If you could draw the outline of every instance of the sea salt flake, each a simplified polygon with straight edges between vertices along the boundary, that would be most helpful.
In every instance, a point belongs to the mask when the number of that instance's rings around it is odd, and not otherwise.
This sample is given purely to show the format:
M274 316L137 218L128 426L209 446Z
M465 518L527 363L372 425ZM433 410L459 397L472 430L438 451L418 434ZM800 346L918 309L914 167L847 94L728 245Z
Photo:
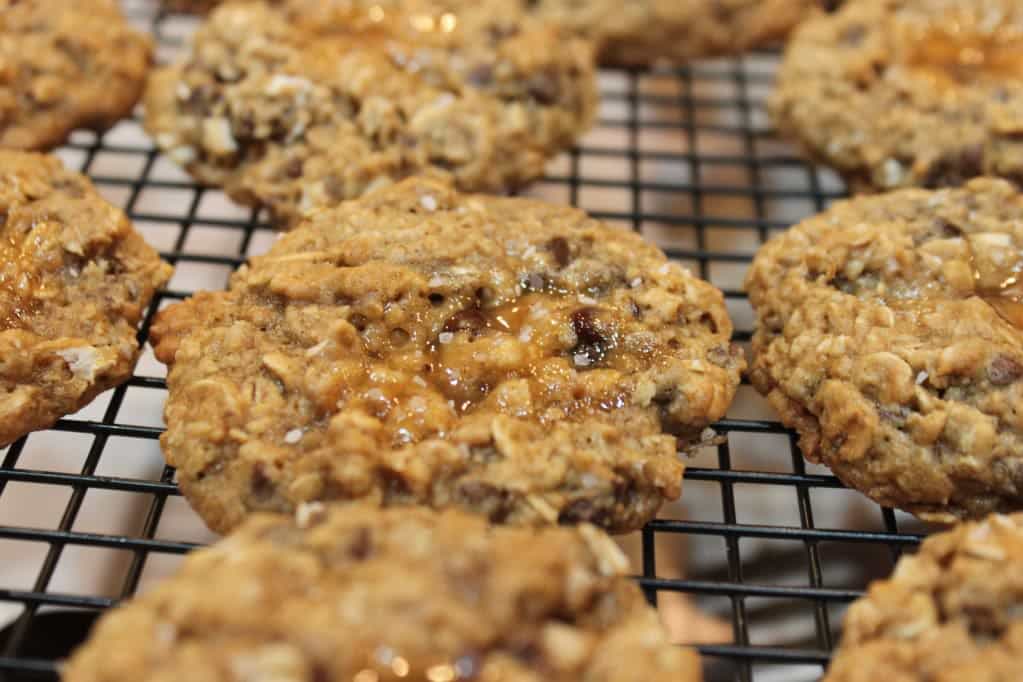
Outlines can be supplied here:
M579 295L578 298L579 302L585 305L597 305L597 300L591 297L584 295Z
M67 364L72 374L76 377L90 382L94 380L98 354L96 348L91 346L84 346L55 351Z
M438 341L442 344L448 344L452 342L454 338L454 334L451 332L441 332L438 336Z
M915 378L915 382L917 385L921 385L926 382L929 377L928 372L924 371L920 371Z
M295 444L299 442L304 436L304 430L297 428L288 431L284 437L284 442L288 444Z
M436 211L438 208L438 203L435 197L431 195L425 195L420 198L420 203L423 208L428 211Z
M578 367L586 367L592 364L591 358L584 352L574 354L573 358L574 364Z
M642 283L642 278L639 277L635 277L630 283L630 287L634 289L639 287Z

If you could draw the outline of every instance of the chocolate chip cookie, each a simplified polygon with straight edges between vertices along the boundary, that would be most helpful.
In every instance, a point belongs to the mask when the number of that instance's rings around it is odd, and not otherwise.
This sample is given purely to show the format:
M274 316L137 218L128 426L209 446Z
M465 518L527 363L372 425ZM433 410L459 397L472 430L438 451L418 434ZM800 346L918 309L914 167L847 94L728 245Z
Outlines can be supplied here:
M671 646L636 584L624 576L629 565L611 539L594 527L533 529L491 527L482 519L451 511L439 514L423 509L382 510L357 506L326 507L316 504L300 507L295 518L265 514L251 518L231 536L188 557L179 573L151 592L103 616L88 642L73 655L62 674L65 682L133 682L160 679L315 682L364 682L402 679L412 682L496 681L697 682L701 679L698 657L692 651Z
M456 194L446 182L413 178L314 216L234 275L228 292L200 294L163 312L152 330L158 358L171 365L163 447L186 496L213 530L226 531L256 510L285 511L312 500L367 499L382 505L407 504L465 508L507 523L591 522L617 532L638 528L679 493L683 469L677 448L700 442L709 423L723 415L737 387L744 360L729 341L732 328L720 292L676 265L634 233L605 226L576 209L529 200Z
M222 187L238 202L268 206L275 216L289 222L309 210L356 196L414 174L429 173L451 178L461 189L499 191L522 185L542 174L547 159L571 145L590 124L597 103L591 45L526 14L513 3L497 0L468 3L461 0L288 0L274 5L258 2L222 6L209 16L183 60L154 74L146 93L146 126L161 148L203 182Z
M64 0L0 0L0 147L24 149L44 149L60 145L72 130L80 127L104 130L131 112L141 93L152 55L152 44L148 37L132 29L123 16L115 0L91 0L87 2L68 2Z
M1017 0L865 0L845 4L837 14L808 21L791 40L770 107L779 130L801 142L811 157L836 168L855 191L870 191L916 186L935 188L958 185L981 174L1023 181L1023 6Z
M128 379L139 351L135 329L155 290L166 282L172 271L134 230L122 211L104 201L85 176L65 170L57 158L28 152L0 151L0 386L0 447L33 430L46 428L63 415L76 411L103 391Z
M917 555L901 559L891 579L873 584L868 595L853 604L845 618L843 640L824 682L871 682L878 680L909 682L968 680L1007 681L1020 679L1020 662L1023 658L1023 514L1009 516L993 515L981 523L967 523L925 541Z
M1023 508L1023 283L1023 195L1008 181L978 178L959 189L934 190L910 189L841 202L769 242L756 256L746 284L757 318L751 380L781 414L784 422L799 431L801 448L809 460L827 463L844 482L883 504L902 508L929 520L945 522Z

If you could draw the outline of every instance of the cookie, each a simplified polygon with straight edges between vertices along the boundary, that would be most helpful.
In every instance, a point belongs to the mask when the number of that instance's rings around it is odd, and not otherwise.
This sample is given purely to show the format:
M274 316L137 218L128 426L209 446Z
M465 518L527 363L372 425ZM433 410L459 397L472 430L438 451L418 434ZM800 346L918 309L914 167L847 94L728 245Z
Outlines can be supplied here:
M350 198L414 174L431 173L450 178L462 189L498 192L519 186L541 175L547 159L570 146L592 121L597 100L591 46L523 13L514 2L496 0L468 3L463 0L288 0L274 7L262 2L224 6L211 13L182 62L154 74L146 93L146 126L161 148L202 182L223 187L237 202L267 206L276 217L290 223L304 212Z
M161 313L152 332L158 358L171 365L163 449L186 496L213 530L227 531L253 510L286 511L311 500L366 499L385 505L417 503L439 508L457 506L509 523L591 522L617 532L640 528L665 501L678 498L683 470L676 449L712 437L703 430L724 413L735 392L744 360L729 343L732 328L720 292L676 265L634 233L605 226L576 209L526 199L460 195L443 182L414 178L317 214L234 275L228 292L200 294Z
M778 130L799 141L811 157L835 168L856 192L912 187L936 188L959 185L981 174L1023 181L1023 6L1016 0L864 0L845 4L837 14L808 21L791 39L770 106Z
M595 527L531 529L489 527L484 520L460 513L306 505L295 516L256 515L226 539L187 558L179 573L150 592L102 617L88 642L73 655L63 672L64 682L129 682L170 679L243 682L367 682L371 680L548 682L697 682L702 678L696 653L670 645L637 585L625 576L629 564L613 542Z
M684 62L695 58L735 54L773 44L784 38L790 30L823 3L819 0L707 0L681 2L674 0L633 0L625 4L618 0L504 0L505 6L516 6L516 10L550 22L556 22L576 35L595 41L599 47L599 59L604 64L641 66L661 62ZM180 11L203 12L218 4L218 0L164 0L164 5ZM475 3L459 0L457 4L470 6ZM448 6L457 6L450 0Z
M917 555L901 559L892 578L872 585L867 596L853 604L845 617L843 639L824 682L870 682L881 679L902 682L940 682L958 680L1020 680L1020 662L1023 658L1023 514L1009 516L993 515L981 523L967 523L925 540Z
M102 392L129 378L139 350L135 330L154 292L170 278L171 270L134 230L123 212L103 200L86 177L66 170L55 157L25 152L0 151L0 390L0 446L6 445L28 432L49 427L61 416L76 411Z
M777 43L784 38L792 28L812 14L822 3L818 0L635 0L628 2L617 0L536 0L533 4L537 15L557 22L577 34L594 40L599 47L599 57L602 64L640 66L663 62L681 63L700 58L736 54Z
M933 190L911 189L844 201L771 240L757 255L745 284L757 316L751 380L781 414L783 422L799 431L801 449L809 460L826 463L842 481L880 503L905 509L927 520L946 522L1023 508L1023 298L1017 277L1023 266L1023 196L1007 180L977 179L958 189Z
M151 39L131 28L114 0L91 0L87 2L68 2L64 0L0 0L0 147L22 149L47 149L61 144L75 128L87 128L103 131L130 113L141 94L153 51Z

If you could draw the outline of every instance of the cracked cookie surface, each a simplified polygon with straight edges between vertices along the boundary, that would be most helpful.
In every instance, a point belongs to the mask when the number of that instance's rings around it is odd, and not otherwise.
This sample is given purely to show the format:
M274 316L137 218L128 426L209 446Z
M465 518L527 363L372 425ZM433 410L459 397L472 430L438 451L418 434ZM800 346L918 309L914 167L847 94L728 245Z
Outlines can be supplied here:
M223 187L238 202L267 206L276 217L290 223L306 211L348 199L414 174L430 173L451 178L463 190L500 192L539 178L548 159L571 145L591 123L597 102L591 44L526 15L515 3L497 0L468 3L463 0L288 0L273 6L261 1L216 8L200 29L183 60L153 75L146 93L146 127L161 148L202 182Z
M114 0L91 0L87 2L68 2L64 0L0 0L0 147L24 149L45 149L60 145L75 128L106 129L130 113L141 94L152 55L152 45L149 38L131 28Z
M102 618L88 642L73 655L62 674L65 682L129 682L159 680L330 682L476 680L483 682L697 682L702 678L697 654L670 644L637 585L625 576L629 564L614 542L595 527L527 529L489 526L484 520L461 513L410 509L381 510L359 506L303 506L294 518L266 514L254 516L229 537L188 557L176 576Z
M456 194L445 182L411 179L315 215L233 276L229 292L202 294L162 312L152 332L158 358L171 365L163 447L189 500L214 530L227 530L254 510L285 511L304 501L363 498L385 505L459 506L509 523L591 522L617 532L639 528L665 502L679 496L683 467L676 450L709 438L704 428L723 415L734 394L744 362L739 349L730 347L731 325L720 292L673 263L634 233L611 228L572 208L523 199Z
M872 585L867 596L853 604L845 618L843 639L824 682L872 682L880 679L895 682L1009 681L1019 679L1023 648L1023 514L1008 516L994 515L979 523L967 523L925 540L917 555L901 559L892 578Z
M810 156L834 167L857 192L916 186L934 188L959 185L974 177L985 175L1023 181L1023 7L1015 0L865 0L848 3L833 16L810 20L799 29L789 43L770 108L779 130L801 142Z
M0 151L0 390L0 447L31 431L46 428L62 416L77 410L103 391L128 379L138 354L136 327L155 290L168 280L171 270L135 231L122 211L106 202L85 176L65 170L57 158L28 152Z
M934 190L911 189L841 202L770 241L756 256L746 284L757 317L751 380L781 414L784 422L799 432L801 449L809 460L825 463L846 483L882 504L899 507L929 520L945 522L1023 508L1023 287L1018 279L1023 268L1023 197L1011 183L994 179L976 179L960 189Z

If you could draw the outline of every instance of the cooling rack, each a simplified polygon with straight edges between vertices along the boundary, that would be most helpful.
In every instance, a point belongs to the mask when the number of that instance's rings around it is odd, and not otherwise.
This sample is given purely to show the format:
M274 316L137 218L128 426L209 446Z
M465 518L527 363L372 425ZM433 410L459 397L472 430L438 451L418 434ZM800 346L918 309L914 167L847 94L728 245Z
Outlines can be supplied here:
M845 488L825 470L803 462L794 439L746 384L727 418L714 425L724 442L697 454L687 471L683 502L668 507L635 541L637 579L653 603L670 603L674 595L687 594L702 611L725 622L730 635L700 646L709 681L769 682L818 679L829 658L843 611L872 578L887 574L900 554L919 542L923 529L903 516L871 504ZM638 231L723 290L742 346L751 338L752 315L740 284L754 251L766 238L844 195L841 183L829 173L806 164L771 132L763 106L779 58L765 52L737 59L705 61L684 69L616 70L601 72L602 107L598 125L576 149L551 163L547 176L527 193L576 205L609 222ZM99 612L168 575L186 552L213 539L184 503L158 450L165 372L147 348L133 378L45 432L31 434L0 453L0 682L57 678L58 661L81 640ZM199 187L153 148L135 116L105 134L78 133L58 152L67 164L89 174L106 197L124 208L144 235L178 269L168 288L155 299L139 332L143 342L156 310L201 288L222 289L232 269L273 242L274 232L261 214L234 206L216 191ZM195 25L193 20L157 12L154 0L125 0L130 18L157 35L161 60L172 58Z

